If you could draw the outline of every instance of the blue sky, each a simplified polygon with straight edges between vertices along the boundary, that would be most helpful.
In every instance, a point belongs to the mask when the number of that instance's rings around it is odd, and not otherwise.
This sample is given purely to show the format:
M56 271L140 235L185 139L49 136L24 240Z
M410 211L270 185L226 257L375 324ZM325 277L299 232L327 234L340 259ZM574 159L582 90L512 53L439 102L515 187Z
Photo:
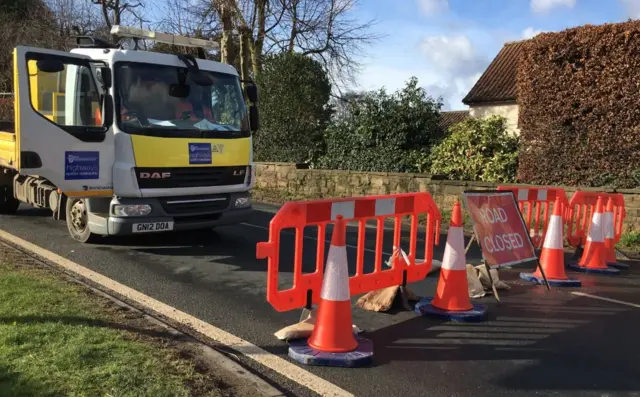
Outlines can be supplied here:
M527 38L540 31L557 31L578 25L625 21L630 18L640 18L640 0L395 0L362 0L352 12L364 21L374 18L378 21L375 29L386 36L381 41L368 49L368 56L362 60L364 68L357 81L357 89L377 89L384 86L389 90L397 90L412 76L418 77L420 85L424 86L432 96L443 96L446 109L466 109L461 100L466 94L505 42Z

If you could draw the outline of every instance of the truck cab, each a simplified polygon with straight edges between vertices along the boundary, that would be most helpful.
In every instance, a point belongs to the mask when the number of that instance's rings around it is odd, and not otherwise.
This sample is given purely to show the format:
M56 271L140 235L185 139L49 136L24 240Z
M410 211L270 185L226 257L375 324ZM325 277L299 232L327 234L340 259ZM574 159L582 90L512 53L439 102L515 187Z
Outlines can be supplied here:
M41 208L49 208L56 219L65 220L70 234L76 241L89 242L100 236L122 235L211 228L245 221L251 214L250 190L255 184L252 134L258 129L257 90L253 84L242 85L236 70L231 65L182 55L123 49L98 39L78 37L78 47L69 52L18 46L14 51L14 129L0 132L0 165L2 169L0 213L15 213L20 202ZM114 33L190 46L210 46L213 42L115 26Z

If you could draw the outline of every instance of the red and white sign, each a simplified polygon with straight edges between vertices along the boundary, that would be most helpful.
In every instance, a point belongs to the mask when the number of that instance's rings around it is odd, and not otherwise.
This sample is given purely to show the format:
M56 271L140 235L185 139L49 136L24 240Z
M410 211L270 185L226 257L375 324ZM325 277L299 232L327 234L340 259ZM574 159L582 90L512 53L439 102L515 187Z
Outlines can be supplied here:
M511 191L486 191L482 192L464 192L465 203L471 217L475 233L487 264L492 267L501 267L536 261L537 257L526 226L520 213L515 197Z

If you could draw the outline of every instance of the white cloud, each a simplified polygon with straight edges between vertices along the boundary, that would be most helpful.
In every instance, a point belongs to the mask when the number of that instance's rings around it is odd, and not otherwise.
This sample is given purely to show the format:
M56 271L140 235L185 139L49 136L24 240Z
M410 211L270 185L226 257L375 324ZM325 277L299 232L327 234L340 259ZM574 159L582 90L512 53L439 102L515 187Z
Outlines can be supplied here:
M417 76L420 85L426 81L437 81L440 76L425 68L420 66L414 67L399 66L390 65L386 62L377 62L372 64L364 69L358 77L356 86L349 89L376 90L384 87L388 93L393 92L404 87L411 76ZM410 65L415 63L415 59L405 59L405 65Z
M462 100L481 76L482 72L478 72L466 77L451 77L448 79L443 79L439 82L434 84L430 84L425 87L428 93L435 98L439 97L443 97L443 110L463 110L467 108L462 102Z
M576 4L576 0L531 0L530 7L534 13L546 13L550 11L555 8L562 7L573 8Z
M433 36L425 38L422 43L421 48L428 62L427 66L437 75L437 79L427 82L426 89L434 96L442 96L445 103L445 109L462 109L466 107L460 102L479 78L489 62L486 57L477 52L468 36L462 34L453 36Z
M525 39L530 39L543 32L541 30L535 29L531 27L528 27L523 31L522 36Z
M625 8L627 13L628 17L634 19L640 19L640 0L621 0L621 2Z
M419 4L422 11L425 15L430 16L446 11L449 7L448 0L419 0Z
M444 104L443 110L462 110L467 108L461 101L478 79L484 70L479 71L468 76L456 76L448 72L443 72L422 63L415 67L397 67L374 64L364 69L358 78L356 86L349 88L359 90L378 90L384 86L388 94L404 87L411 76L416 76L420 86L424 87L429 95L435 99L442 96ZM409 65L421 62L419 58L415 59L408 58L404 64Z
M452 74L456 76L472 74L483 67L483 58L476 54L471 42L468 37L464 35L448 36L433 36L425 38L420 47L432 66L438 70Z
M501 46L503 40L490 32L476 29L461 29L454 33L449 33L419 26L394 34L398 37L374 47L373 56L364 62L364 68L351 88L361 90L376 90L384 86L389 93L404 87L410 76L417 76L419 85L425 88L430 96L443 98L444 110L460 110L468 108L461 102L486 68L496 51L495 45ZM511 40L520 37L521 31L514 31Z

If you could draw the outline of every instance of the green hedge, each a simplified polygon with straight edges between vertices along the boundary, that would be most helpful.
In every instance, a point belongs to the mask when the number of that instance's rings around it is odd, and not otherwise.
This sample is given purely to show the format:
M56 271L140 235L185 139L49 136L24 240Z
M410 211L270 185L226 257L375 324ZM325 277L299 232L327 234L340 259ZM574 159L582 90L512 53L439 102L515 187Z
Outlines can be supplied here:
M282 53L266 57L263 64L263 69L256 79L260 97L261 128L255 136L255 151L256 161L270 161L304 163L313 161L324 152L323 133L329 122L332 109L328 106L331 90L331 85L327 74L320 63L309 57L296 53Z
M518 70L517 82L522 144L520 151L519 179L526 183L599 186L610 185L622 188L632 188L640 185L640 77L640 20L623 23L580 27L557 33L542 34L526 43Z
M421 172L427 169L430 149L440 135L438 125L440 118L441 101L431 98L423 88L419 87L417 79L412 77L407 83L405 87L389 95L384 89L365 93L348 105L345 112L341 112L341 116L335 118L324 134L326 150L317 163L320 168L378 172Z
M508 134L506 128L506 118L499 116L492 116L484 119L470 118L449 128L449 134L440 144L433 148L431 156L431 173L435 175L443 175L452 180L499 182L514 183L518 164L518 137Z

